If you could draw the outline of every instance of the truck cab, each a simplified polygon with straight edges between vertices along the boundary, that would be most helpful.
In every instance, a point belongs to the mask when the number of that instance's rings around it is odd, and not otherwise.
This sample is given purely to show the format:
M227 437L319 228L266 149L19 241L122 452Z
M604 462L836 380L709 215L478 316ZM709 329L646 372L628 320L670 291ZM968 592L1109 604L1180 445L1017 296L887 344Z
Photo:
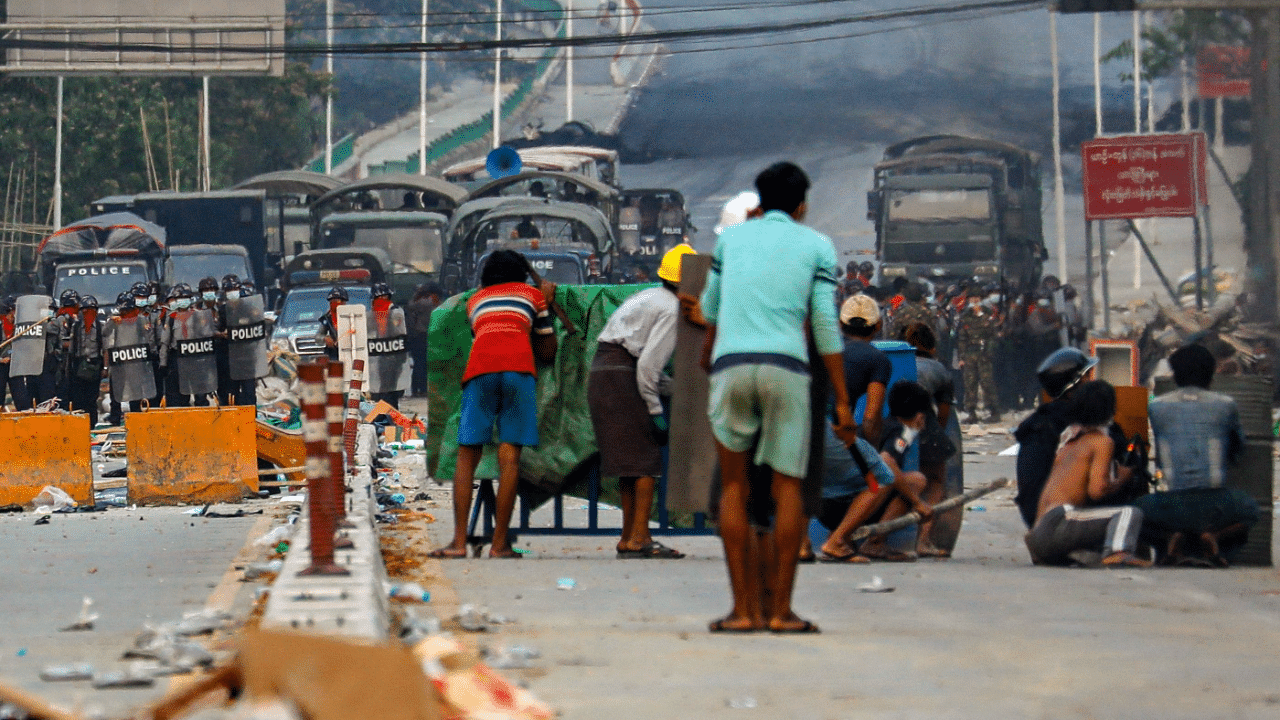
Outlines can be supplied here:
M170 287L185 282L195 288L201 278L212 277L221 280L226 274L235 274L242 280L256 281L247 251L243 246L229 245L188 245L168 247L168 256L165 263L164 284Z
M1028 151L998 141L943 135L913 139L890 147L874 171L874 184L867 196L867 217L875 223L879 281L884 282L899 277L940 282L974 278L1002 283L1011 288L1030 287L1039 282L1043 260L1047 253L1043 242L1038 158Z

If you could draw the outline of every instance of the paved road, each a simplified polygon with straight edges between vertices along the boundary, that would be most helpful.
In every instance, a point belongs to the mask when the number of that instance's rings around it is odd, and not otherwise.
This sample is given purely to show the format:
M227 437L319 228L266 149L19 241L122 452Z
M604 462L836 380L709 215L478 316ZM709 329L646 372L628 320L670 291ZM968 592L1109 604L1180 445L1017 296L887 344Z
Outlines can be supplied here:
M918 718L1280 718L1280 693L1274 685L1280 662L1273 649L1280 640L1280 579L1272 569L1108 571L1051 569L1031 567L1021 542L1022 527L1007 491L977 502L982 511L968 512L953 560L862 566L802 565L796 600L797 610L822 625L823 635L802 637L711 635L705 623L727 611L729 602L719 542L709 537L672 540L691 556L679 561L614 561L612 538L529 538L519 544L533 552L520 561L468 560L429 565L441 614L456 612L455 602L478 603L519 622L468 638L483 646L526 645L542 651L530 670L506 670L563 712L565 720L617 717L629 720L750 717L824 720L857 717ZM969 484L1013 474L1013 459L995 456L1010 440L1004 435L968 442L966 461ZM442 507L429 542L448 537L447 495L433 491ZM877 575L897 590L886 594L861 594L855 588ZM576 590L557 590L557 581L565 576L576 580Z
M243 586L224 576L261 516L205 520L184 515L185 508L112 509L98 514L53 515L50 525L34 526L32 513L0 516L0 557L7 558L0 626L0 678L59 703L102 709L118 717L138 704L163 693L169 684L163 679L148 690L92 690L87 682L50 684L39 681L38 674L45 665L88 662L100 670L124 670L126 665L118 660L144 626L180 620L184 613L202 610L207 604L243 609L245 598L236 596ZM62 633L57 630L75 621L84 596L92 597L100 617L92 632Z

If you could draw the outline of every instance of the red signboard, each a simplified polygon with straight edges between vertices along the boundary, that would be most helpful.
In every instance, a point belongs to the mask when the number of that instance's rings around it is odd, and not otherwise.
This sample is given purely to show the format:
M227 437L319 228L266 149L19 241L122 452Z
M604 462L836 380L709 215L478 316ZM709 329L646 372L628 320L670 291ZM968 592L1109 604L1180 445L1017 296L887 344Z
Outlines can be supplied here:
M1107 137L1082 143L1082 165L1085 217L1089 220L1155 217L1190 217L1196 214L1198 201L1203 202L1206 179L1204 175L1205 138L1199 133Z
M1251 76L1249 64L1249 47L1218 45L1209 45L1200 50L1196 60L1198 93L1201 98L1236 97L1249 97L1251 92Z

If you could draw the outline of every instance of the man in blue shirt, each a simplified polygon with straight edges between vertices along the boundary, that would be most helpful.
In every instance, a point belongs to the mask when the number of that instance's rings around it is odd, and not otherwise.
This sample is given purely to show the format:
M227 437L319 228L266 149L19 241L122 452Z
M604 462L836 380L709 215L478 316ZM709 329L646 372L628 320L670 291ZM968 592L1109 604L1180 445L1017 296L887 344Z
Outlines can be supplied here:
M803 225L809 181L801 169L792 163L777 163L755 178L763 216L725 229L719 237L700 307L708 324L702 364L710 373L709 415L716 440L722 474L720 525L734 605L731 614L709 625L713 632L750 632L765 629L778 633L817 632L817 626L795 615L790 606L798 556L806 525L800 480L806 473L811 435L809 374L806 329L807 322L835 392L836 434L849 443L856 435L843 374L842 345L835 314L836 254L830 240ZM772 468L772 493L775 501L774 564L766 576L771 607L761 608L760 555L749 551L751 534L746 510L748 466L750 461ZM747 455L755 443L754 459Z
M1236 402L1229 396L1208 390L1215 372L1215 361L1210 351L1198 344L1181 347L1169 359L1177 389L1160 396L1150 403L1149 416L1155 440L1156 458L1168 490L1144 496L1134 502L1147 517L1143 524L1143 538L1164 550L1163 564L1175 564L1192 561L1185 553L1193 543L1199 543L1209 563L1227 566L1221 547L1243 544L1249 528L1258 520L1258 506L1252 497L1238 489L1225 487L1227 465L1237 460L1244 448L1244 438Z

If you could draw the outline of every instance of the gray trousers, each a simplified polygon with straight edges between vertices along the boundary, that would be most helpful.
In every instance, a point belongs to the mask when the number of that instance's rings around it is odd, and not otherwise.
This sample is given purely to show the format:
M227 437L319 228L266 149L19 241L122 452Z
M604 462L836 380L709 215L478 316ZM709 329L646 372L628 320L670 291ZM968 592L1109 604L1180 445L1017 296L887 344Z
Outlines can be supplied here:
M1063 505L1051 509L1039 518L1024 538L1034 564L1063 565L1070 564L1069 554L1078 550L1099 552L1104 556L1117 552L1134 552L1143 518L1141 510L1132 506L1119 506L1078 509L1070 505Z

